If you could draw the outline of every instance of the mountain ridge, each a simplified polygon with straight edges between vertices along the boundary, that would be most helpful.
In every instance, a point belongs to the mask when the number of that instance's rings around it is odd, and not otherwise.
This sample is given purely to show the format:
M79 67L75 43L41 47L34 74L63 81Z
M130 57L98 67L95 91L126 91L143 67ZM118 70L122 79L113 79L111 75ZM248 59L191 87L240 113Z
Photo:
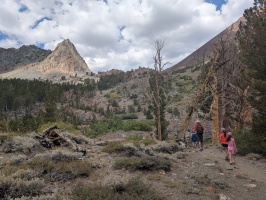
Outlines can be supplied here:
M37 46L33 45L24 45L17 49L15 48L11 48L5 49L0 47L0 73L2 73L17 69L18 68L25 66L29 64L37 62L41 62L43 60L49 55L53 52L52 51L39 48Z
M164 71L170 73L178 69L184 68L190 66L196 65L205 58L205 61L209 61L209 60L212 55L212 51L213 47L217 42L219 38L223 38L228 37L229 41L233 41L238 30L238 27L241 21L244 22L244 17L240 17L239 19L220 33L211 39L206 43L193 52L185 58L171 67L168 68Z
M70 41L69 39L65 39L57 45L54 51L41 61L39 62L33 62L25 66L19 67L19 68L6 73L0 74L0 78L17 78L33 80L33 79L46 80L50 80L54 82L65 81L72 81L77 78L87 78L91 75L91 71L87 65L85 61L79 54L75 47Z

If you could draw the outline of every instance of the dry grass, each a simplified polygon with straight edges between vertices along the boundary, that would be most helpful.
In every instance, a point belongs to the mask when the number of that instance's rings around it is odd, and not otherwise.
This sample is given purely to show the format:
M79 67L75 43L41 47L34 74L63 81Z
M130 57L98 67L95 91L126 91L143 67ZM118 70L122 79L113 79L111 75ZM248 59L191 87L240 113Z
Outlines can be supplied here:
M24 196L27 196L34 197L45 193L45 189L46 185L43 180L37 179L38 178L31 180L27 181L20 179L14 179L10 177L1 176L0 179L0 189L1 187L0 199L9 199L16 198Z
M1 147L3 152L8 153L22 152L23 153L30 153L39 148L41 148L41 147L40 143L36 140L30 137L14 136L16 137L9 138L3 142L2 146Z

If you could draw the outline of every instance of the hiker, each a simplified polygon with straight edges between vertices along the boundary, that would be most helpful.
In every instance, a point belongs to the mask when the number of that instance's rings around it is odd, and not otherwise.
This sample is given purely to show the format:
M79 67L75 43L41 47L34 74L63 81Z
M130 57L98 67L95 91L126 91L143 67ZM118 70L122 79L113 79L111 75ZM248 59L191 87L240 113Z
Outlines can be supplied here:
M226 132L226 129L225 128L221 128L220 139L221 144L222 148L222 152L223 152L225 156L225 160L229 160L228 155L228 142L226 140L228 136Z
M235 141L233 137L232 136L232 132L228 132L228 136L226 140L228 143L228 153L230 161L230 165L236 164L235 163L235 157L237 150Z
M192 144L193 148L196 148L197 146L197 135L193 129L193 131L191 137Z
M194 127L194 131L196 132L197 136L198 144L200 148L200 151L204 150L203 149L203 134L205 129L203 125L201 124L199 120L198 121L197 119L196 124Z

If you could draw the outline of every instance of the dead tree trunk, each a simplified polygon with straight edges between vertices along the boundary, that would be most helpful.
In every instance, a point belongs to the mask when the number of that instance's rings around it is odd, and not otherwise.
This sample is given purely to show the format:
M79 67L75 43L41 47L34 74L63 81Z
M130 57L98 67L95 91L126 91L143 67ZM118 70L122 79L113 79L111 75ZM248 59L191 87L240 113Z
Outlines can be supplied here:
M213 100L211 107L212 119L213 126L212 135L212 143L215 144L219 144L219 129L220 131L219 124L219 104L218 87L217 78L214 74L213 79L213 83L211 84Z
M246 122L252 122L251 107L247 99L248 91L250 87L248 86L243 90L236 86L231 83L230 82L230 86L236 90L238 95L240 99L241 109L240 107L240 112L238 114L238 119L236 123L236 130L241 131L244 129L244 126Z
M183 137L191 120L191 118L195 108L196 108L198 104L201 99L205 89L213 72L213 70L217 64L220 59L221 55L221 50L223 49L219 49L216 54L215 58L206 76L202 86L195 99L186 118L182 128L178 136L179 139Z
M84 153L82 154L85 155L86 155L86 150L81 148L76 142L72 141L69 137L62 133L62 130L58 129L57 125L54 125L50 127L43 131L42 135L36 136L36 140L37 138L43 146L47 148L51 148L56 146L60 146L64 144L65 143L69 144L72 148L73 150Z

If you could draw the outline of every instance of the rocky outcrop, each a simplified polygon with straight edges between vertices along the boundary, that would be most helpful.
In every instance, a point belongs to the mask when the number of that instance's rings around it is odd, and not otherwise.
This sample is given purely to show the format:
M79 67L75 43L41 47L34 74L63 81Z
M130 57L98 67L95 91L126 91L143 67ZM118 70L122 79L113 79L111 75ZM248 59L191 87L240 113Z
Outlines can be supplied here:
M18 49L13 48L3 49L5 48L0 48L0 73L1 73L13 70L17 68L25 66L29 64L43 61L46 57L52 53L52 51L50 50L46 50L39 48L34 45L24 45Z
M87 78L91 75L91 71L82 57L80 56L75 47L68 39L66 39L57 45L56 49L43 60L39 62L32 63L18 69L13 70L7 73L0 74L0 78L16 78L32 80L34 79L43 80L49 80L53 82L71 82L76 83L83 79Z
M65 73L69 75L71 75L82 74L91 72L83 58L80 56L75 47L69 40L70 39L67 39L60 43L59 43L53 53L48 56L45 60L38 65L38 69L42 72L44 73L49 72L55 72Z

